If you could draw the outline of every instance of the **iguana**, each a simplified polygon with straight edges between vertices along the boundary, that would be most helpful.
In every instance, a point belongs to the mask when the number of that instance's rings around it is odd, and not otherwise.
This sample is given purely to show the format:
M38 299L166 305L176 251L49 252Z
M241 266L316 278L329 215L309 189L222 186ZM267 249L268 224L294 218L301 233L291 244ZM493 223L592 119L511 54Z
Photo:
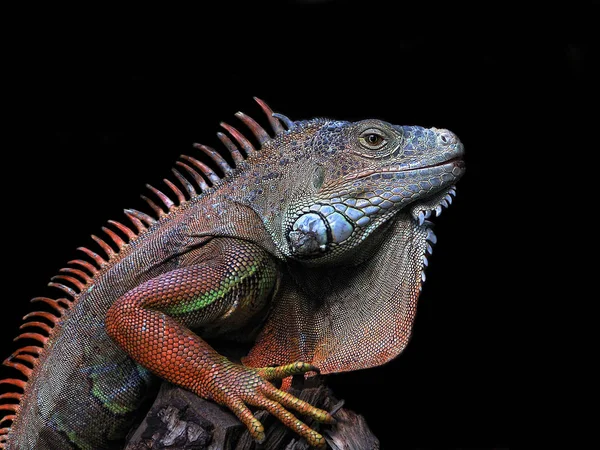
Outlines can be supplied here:
M73 260L49 283L67 296L57 299L42 297L31 300L46 304L49 309L26 314L19 339L26 343L3 362L21 373L1 382L12 389L0 396L0 449L109 449L120 444L143 397L154 380L162 378L231 409L258 442L265 438L264 429L249 407L267 410L314 446L324 447L325 439L289 411L327 423L335 421L329 413L300 400L269 382L298 374L343 372L380 365L397 356L408 343L429 252L435 240L428 217L451 203L457 180L464 174L463 145L452 132L442 129L395 125L373 119L351 122L319 118L297 122L275 113L261 99L256 99L272 131L240 112L235 115L252 132L249 138L227 123L220 124L228 134L217 133L227 152L194 143L209 159L182 156L173 172L178 184L165 180L175 200L149 185L159 202L146 198L156 215L125 209L130 226L113 220L103 229L109 240L92 235L100 250L80 249L88 258ZM231 362L207 343L213 337L254 344L241 363Z

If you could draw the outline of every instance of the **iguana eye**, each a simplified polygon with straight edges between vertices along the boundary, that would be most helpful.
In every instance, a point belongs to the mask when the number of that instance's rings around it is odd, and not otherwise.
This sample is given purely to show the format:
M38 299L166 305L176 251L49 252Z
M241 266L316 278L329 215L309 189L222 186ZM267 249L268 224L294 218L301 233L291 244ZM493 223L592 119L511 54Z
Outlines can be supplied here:
M367 130L361 134L359 138L360 143L366 148L376 150L382 148L387 142L383 134L377 130Z
M369 145L374 145L372 146L378 145L382 142L383 138L381 136L374 134L368 134L366 137L366 141L367 141Z

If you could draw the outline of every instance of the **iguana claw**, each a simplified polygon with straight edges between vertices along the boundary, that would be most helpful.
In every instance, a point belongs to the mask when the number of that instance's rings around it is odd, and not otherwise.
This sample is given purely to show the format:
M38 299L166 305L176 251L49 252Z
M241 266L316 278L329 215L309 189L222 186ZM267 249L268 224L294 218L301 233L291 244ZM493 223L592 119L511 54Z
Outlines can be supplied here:
M261 377L267 380L283 379L289 376L304 374L313 371L317 373L320 372L318 368L310 364L302 362L296 362L290 364L273 367L267 367L256 369Z
M296 411L319 422L331 424L336 422L331 414L324 410L315 407L291 394L276 388L267 381L319 370L314 366L300 361L290 364L275 367L253 368L237 365L233 371L231 365L223 375L215 377L211 387L211 396L218 402L228 407L248 429L252 437L259 442L263 442L265 438L264 427L252 413L247 405L266 410L288 427L304 438L312 447L323 448L326 443L322 435L309 427L288 410Z

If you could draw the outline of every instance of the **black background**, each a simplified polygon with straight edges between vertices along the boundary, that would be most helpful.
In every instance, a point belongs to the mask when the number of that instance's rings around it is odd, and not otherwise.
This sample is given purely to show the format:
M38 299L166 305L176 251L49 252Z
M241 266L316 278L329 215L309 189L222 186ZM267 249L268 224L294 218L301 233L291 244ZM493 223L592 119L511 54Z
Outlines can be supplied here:
M52 12L47 21L43 15L16 32L4 72L9 78L4 87L6 122L3 173L5 241L2 358L17 348L9 339L17 334L21 316L33 309L26 300L39 295L58 296L46 283L67 261L80 256L77 246L94 246L89 234L98 234L108 219L124 220L123 207L149 210L139 197L148 182L159 187L180 154L198 155L193 141L219 147L215 134L222 120L238 125L233 115L238 109L262 121L252 96L266 100L273 109L295 120L319 116L350 120L375 117L395 123L449 128L461 138L466 148L467 173L458 185L456 202L435 221L438 244L434 247L410 345L400 357L383 367L331 376L328 383L347 406L364 415L385 449L440 447L508 447L512 441L514 413L519 403L515 396L515 321L522 299L514 284L519 270L511 262L511 244L517 200L533 193L520 190L517 175L526 163L536 158L543 137L530 132L556 109L576 112L590 74L589 45L556 43L535 34L511 40L520 24L511 10L474 11L476 19L465 19L467 12L432 7L394 8L383 2L300 1L241 5L226 3L165 15L160 9L129 12L114 10ZM560 126L569 125L575 119L567 113ZM574 10L577 21L586 15Z

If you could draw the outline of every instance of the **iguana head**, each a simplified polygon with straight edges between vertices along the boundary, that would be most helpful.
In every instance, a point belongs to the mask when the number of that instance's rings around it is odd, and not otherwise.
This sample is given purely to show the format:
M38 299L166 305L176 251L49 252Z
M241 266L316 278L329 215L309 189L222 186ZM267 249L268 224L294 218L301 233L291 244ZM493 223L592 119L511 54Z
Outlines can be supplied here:
M455 134L445 129L393 125L384 121L371 119L357 122L350 122L316 119L304 122L288 122L288 134L280 137L288 143L295 142L293 153L310 170L303 175L305 182L289 184L289 197L281 224L286 241L288 254L296 259L309 260L330 260L354 249L374 231L401 211L408 212L418 226L435 210L438 214L454 193L454 185L464 172L463 146Z

